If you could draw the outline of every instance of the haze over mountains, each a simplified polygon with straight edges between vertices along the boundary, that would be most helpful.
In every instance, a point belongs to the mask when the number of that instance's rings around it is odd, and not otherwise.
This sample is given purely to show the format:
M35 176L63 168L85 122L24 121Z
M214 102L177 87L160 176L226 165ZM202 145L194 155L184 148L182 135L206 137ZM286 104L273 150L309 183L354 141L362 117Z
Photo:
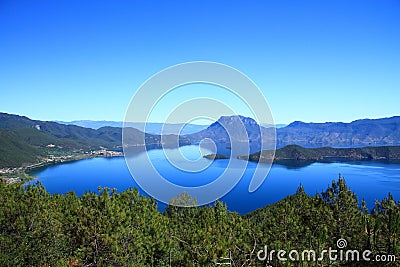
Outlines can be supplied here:
M206 126L208 125L188 124L179 123L177 124L150 123L129 122L124 125L126 126L138 129L143 131L144 127L146 133L158 135L162 134L191 134L202 130L208 127ZM68 122L60 121L55 121L61 124L81 126L82 127L96 129L96 130L105 127L123 127L123 122L117 121L103 121L81 120Z
M17 166L27 162L33 162L46 150L48 145L53 145L66 151L80 150L85 151L103 148L112 149L121 149L122 129L118 127L103 127L95 129L44 121L32 120L27 117L4 113L0 113L0 166ZM400 116L372 120L368 119L354 121L350 123L312 123L294 122L285 127L276 129L277 149L289 145L298 145L309 148L330 146L335 147L393 146L400 146ZM231 133L231 137L234 141L243 142L249 135L250 143L257 145L261 140L261 132L265 143L271 138L274 128L266 128L258 125L253 119L240 116L222 116L219 120L206 128L194 133L190 131L181 135L180 140L181 145L197 143L206 137L216 142L229 145L229 137L224 127ZM144 133L134 128L130 128L130 144L144 145L143 139L147 145L159 145L162 137L158 134ZM175 124L171 127L176 129Z
M181 134L185 135L195 133L200 131L208 127L208 125L190 124L191 123L186 124L182 123L170 124L156 123L146 123L146 132L152 134L161 134L163 129L164 134L174 134L178 133L182 128ZM96 129L109 126L110 127L123 127L123 121L105 121L83 120L77 120L73 121L54 121L61 124L81 126L82 127ZM126 125L140 130L144 128L145 123L131 122ZM286 124L275 124L275 128L281 128L287 126ZM260 125L266 128L271 127L274 125L268 124L262 124ZM161 128L164 126L164 129Z
M293 144L311 148L328 146L335 147L353 147L395 145L399 145L400 135L400 116L396 116L390 118L357 120L350 123L335 122L317 123L305 123L300 121L296 121L284 127L280 124L276 125L277 143L278 148ZM192 124L166 124L164 130L164 134L178 134L182 128L181 135L188 135L193 142L199 141L200 138L210 138L219 142L228 142L228 138L225 131L214 123L209 126ZM222 116L219 120L219 125L228 125L226 119L234 117L241 118L251 141L257 142L260 136L260 132L259 127L253 119L240 116ZM122 122L110 121L99 121L81 120L83 121L59 122L63 124L82 126L86 128L99 129L107 126L114 127L122 127ZM146 132L150 134L160 135L162 131L163 123L147 123L146 128ZM129 126L143 131L144 123L128 123ZM260 129L264 131L272 126L263 124ZM228 127L238 128L231 123Z

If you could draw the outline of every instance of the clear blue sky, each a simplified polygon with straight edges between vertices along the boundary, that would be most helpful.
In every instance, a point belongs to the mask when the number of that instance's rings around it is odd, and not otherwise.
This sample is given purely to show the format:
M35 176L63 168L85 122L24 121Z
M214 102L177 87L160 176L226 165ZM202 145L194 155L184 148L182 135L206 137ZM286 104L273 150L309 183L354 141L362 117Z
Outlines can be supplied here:
M341 121L350 121L361 118L374 118L400 115L400 1L396 0L268 1L65 1L26 1L0 0L0 111L25 115L35 119L50 120L74 120L81 119L104 120L122 120L127 106L136 89L149 77L162 69L175 64L196 60L215 61L233 66L248 75L262 90L269 101L276 123L288 123L295 120L310 122Z

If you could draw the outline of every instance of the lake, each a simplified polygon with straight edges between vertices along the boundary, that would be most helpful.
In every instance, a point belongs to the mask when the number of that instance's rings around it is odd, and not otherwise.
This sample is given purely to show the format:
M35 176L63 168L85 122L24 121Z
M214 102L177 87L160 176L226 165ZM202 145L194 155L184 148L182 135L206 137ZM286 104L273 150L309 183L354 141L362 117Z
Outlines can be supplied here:
M382 200L390 191L396 200L400 200L400 164L391 164L380 162L362 161L364 162L352 162L314 163L305 166L283 165L274 164L265 180L258 190L252 193L248 192L249 183L257 164L253 162L249 162L241 180L230 192L220 199L227 204L229 210L244 214L267 205L278 201L287 196L295 193L301 183L305 191L312 196L325 190L331 184L332 180L337 180L339 173L344 177L349 187L356 193L360 200L365 199L369 208L373 208L375 200ZM120 192L131 187L138 187L131 175L123 157L114 158L94 158L50 166L31 174L38 178L32 182L40 181L50 193L65 193L69 191L73 191L80 195L87 191L97 191L99 186L111 188L115 188ZM149 157L159 173L171 182L187 186L196 186L209 183L224 171L228 164L229 159L218 159L213 162L204 170L198 173L187 172L174 168L166 159L163 150L155 149L148 152ZM192 160L197 158L200 164L204 164L209 159L204 159L198 156L204 155L208 151L201 151L198 146L187 146L171 152L181 152L188 158ZM146 154L139 153L130 159L140 162ZM166 205L160 202L159 209L163 210ZM144 191L139 188L140 193L147 195Z

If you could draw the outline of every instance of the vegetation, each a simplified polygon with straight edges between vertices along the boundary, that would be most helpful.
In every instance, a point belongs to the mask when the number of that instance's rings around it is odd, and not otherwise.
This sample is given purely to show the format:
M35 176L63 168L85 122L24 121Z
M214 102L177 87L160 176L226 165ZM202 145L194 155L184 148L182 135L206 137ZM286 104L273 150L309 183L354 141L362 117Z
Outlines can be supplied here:
M0 112L0 168L7 167L18 167L25 163L37 163L43 155L47 155L45 149L49 144L64 152L96 150L102 147L109 149L121 148L122 129L118 127L103 127L95 130L74 125L66 125L53 122L33 120L23 116L14 115ZM277 129L277 146L282 147L289 144L296 144L311 147L333 146L340 147L355 147L376 145L377 146L400 145L400 117L393 117L376 120L361 120L350 123L310 123L294 122L286 127ZM231 139L241 142L247 139L255 146L262 141L266 141L273 137L275 132L268 128L260 127L253 119L240 116L222 116L219 120L212 124L208 128L196 133L179 136L179 145L195 144L208 137L218 143L229 143ZM129 144L135 146L145 145L149 147L160 147L161 135L146 134L134 128L129 128ZM315 160L328 155L340 153L336 156L342 157L341 153L347 154L353 151L332 151L332 148L323 148L319 151L303 151L298 147L288 146L297 151L294 155L287 155L291 151L282 150L282 157L293 157L298 154L298 158L311 158ZM391 157L391 154L387 155L383 148L372 148L372 153L367 149L363 151L356 151L352 157L363 157L370 155L374 157ZM164 141L175 146L175 136L166 135ZM392 151L397 159L400 158L400 147L392 147ZM262 133L265 140L261 140ZM252 155L253 159L258 155ZM237 130L242 128L246 131Z
M222 154L208 154L206 155L205 155L202 157L210 160L219 159L229 159L230 157L226 155Z
M97 130L71 125L60 124L52 122L32 120L26 117L4 113L0 113L0 168L9 167L19 167L25 164L32 164L40 162L42 158L50 155L61 154L94 150L98 150L104 148L111 150L120 150L122 147L122 128L110 127L103 127ZM128 128L127 131L129 138L129 145L138 146L146 144L148 146L159 146L161 141L161 135L146 134L134 128ZM171 144L175 139L171 136L166 136L166 140L172 139ZM185 143L185 139L181 142Z
M195 200L185 193L170 202L184 207L169 205L165 212L158 211L156 202L152 199L141 196L137 190L130 189L120 193L106 188L100 189L98 193L88 192L79 197L73 192L62 195L51 195L40 185L24 187L20 184L6 185L0 181L0 262L0 266L217 266L224 263L236 266L400 266L400 203L395 201L391 195L376 204L374 209L369 212L364 203L359 204L355 195L346 185L342 177L325 191L311 198L300 186L296 193L276 203L243 216L227 210L226 204L217 201L213 206L196 207ZM267 246L271 249L289 251L295 249L321 251L330 247L336 250L336 241L344 237L348 243L347 249L370 250L376 254L397 255L397 262L381 263L330 261L326 257L322 262L294 261L279 261L275 258L268 264L257 259L257 252Z
M0 168L9 167L19 167L25 164L32 164L41 162L41 158L51 155L70 153L74 151L85 151L99 149L100 145L107 148L114 148L120 144L121 136L121 130L111 129L94 130L75 126L60 125L56 123L52 122L33 121L25 117L3 113L0 113Z
M41 154L39 150L32 146L22 141L17 137L15 133L1 129L0 130L0 168L7 167L17 167L22 165L23 163L30 162L34 163L37 162L37 157Z
M238 158L259 162L267 161L274 157L274 162L278 163L283 162L288 160L317 162L315 161L325 161L333 159L340 160L400 160L400 146L365 147L359 148L334 148L330 147L314 148L306 148L296 145L288 145L275 151L275 155L272 150L263 150L263 151L254 153L248 156L241 156Z

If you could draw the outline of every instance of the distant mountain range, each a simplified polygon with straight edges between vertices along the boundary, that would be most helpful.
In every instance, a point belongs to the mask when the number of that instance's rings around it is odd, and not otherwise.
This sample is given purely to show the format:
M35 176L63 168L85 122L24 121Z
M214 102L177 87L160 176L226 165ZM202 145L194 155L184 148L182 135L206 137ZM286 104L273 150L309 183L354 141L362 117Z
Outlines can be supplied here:
M181 129L181 134L185 135L195 133L205 129L209 126L207 125L190 124L178 123L179 124L147 123L129 122L125 125L127 126L135 128L142 131L146 124L146 133L155 134L162 134L162 128L164 125L164 134L178 134ZM123 127L123 122L119 121L105 121L83 120L67 121L54 121L61 124L81 126L82 127L96 129L109 126L110 127ZM286 124L270 124L264 123L260 125L267 128L275 126L277 128L282 128L288 125Z
M280 148L285 146L294 144L308 148L323 147L353 147L376 146L395 146L400 145L400 116L390 118L357 120L350 123L333 122L321 123L306 123L297 121L292 123L285 127L276 129L276 147ZM222 142L229 143L229 137L226 130L232 132L231 138L235 141L246 141L246 133L253 144L261 143L261 133L263 133L263 142L265 143L272 138L272 133L271 128L266 128L258 125L253 119L240 116L222 116L219 120L200 132L188 135L187 138L193 142L198 142L202 139L207 138L214 140L216 142ZM243 126L246 132L236 132Z
M181 133L182 135L195 133L207 128L207 125L187 124L182 123L176 124L150 123L128 122L124 125L127 127L132 127L150 134L160 135L161 133L166 134L177 134ZM87 128L98 129L105 127L123 127L123 122L115 121L103 121L81 120L77 120L69 122L59 121L55 121L58 123L68 125L75 125Z
M400 115L395 117L376 119L367 119L357 120L350 123L335 122L319 123L306 123L298 121L294 122L283 128L277 129L277 146L278 148L293 144L311 148L314 147L323 147L327 146L336 147L353 147L376 146L394 146L400 145Z
M67 125L46 121L32 120L27 117L4 113L0 113L0 168L5 167L15 167L20 166L25 163L33 163L38 162L39 158L49 153L53 153L57 150L67 152L96 150L104 148L114 150L121 150L122 128L116 127L104 127L97 129L86 128L74 125ZM127 128L127 132L129 136L128 141L130 145L145 146L143 145L155 146L159 145L161 141L161 136L144 133L134 128Z
M33 162L46 152L47 146L52 145L67 152L76 150L85 151L97 149L103 147L109 149L121 149L122 128L109 126L96 128L102 124L110 124L116 122L93 122L92 128L87 128L75 125L68 125L55 122L32 120L27 117L4 113L0 113L0 168L6 166L19 166L23 163ZM289 145L297 145L308 148L319 147L353 147L376 146L400 146L400 116L390 118L357 120L350 123L331 122L325 123L314 123L294 122L285 127L276 128L277 148ZM250 139L251 153L257 152L261 142L271 141L275 128L259 126L253 119L240 116L223 116L208 127L190 124L185 126L180 137L180 145L197 143L206 138L212 139L228 152L230 149L230 141L245 143ZM146 133L130 127L129 144L143 146L143 139L147 145L160 145L161 138L159 134ZM183 126L172 124L168 131L175 133ZM161 132L159 124L148 124L153 127L151 131L155 133ZM90 125L88 120L86 126ZM261 141L261 132L263 137Z

